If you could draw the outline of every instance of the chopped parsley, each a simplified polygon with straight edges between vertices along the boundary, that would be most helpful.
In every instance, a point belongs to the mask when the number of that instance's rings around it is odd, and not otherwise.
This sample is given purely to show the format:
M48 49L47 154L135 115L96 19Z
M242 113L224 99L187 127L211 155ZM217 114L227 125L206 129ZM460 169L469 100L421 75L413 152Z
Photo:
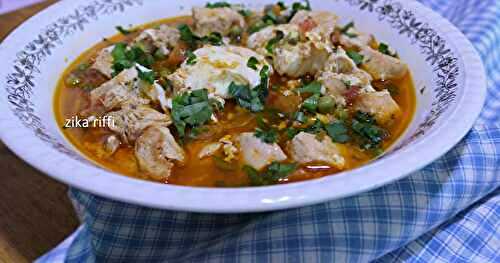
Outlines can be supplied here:
M137 46L135 46L128 48L126 43L117 43L111 53L113 59L113 63L112 67L114 71L114 75L118 74L125 69L131 68L137 63L145 67L150 67L154 62L154 57L150 54L146 53L144 50Z
M266 24L270 23L271 24L277 24L278 20L278 16L276 15L272 9L269 9L266 13L262 19Z
M139 79L140 79L150 84L154 84L155 78L155 72L151 70L147 71L143 71L138 67L136 67L137 71L138 71L138 75Z
M270 69L268 65L264 65L260 71L260 84L257 86L252 88L248 85L243 85L232 82L229 86L229 94L236 99L238 105L253 112L259 112L264 110L264 103L269 93L268 89L269 87L269 71Z
M297 164L291 163L293 164L288 164L276 162L272 162L264 171L260 172L250 166L244 166L243 170L247 175L252 186L262 186L276 184L281 180L286 178L297 169Z
M261 20L249 26L248 31L251 35L252 34L261 30L264 28L269 27L267 26L273 25L272 21L268 20L265 21Z
M197 57L192 51L188 50L186 54L187 56L186 64L189 65L195 65L197 62Z
M314 81L305 85L298 89L299 92L302 93L320 94L321 92L321 88L322 86L320 82Z
M229 87L229 94L236 99L237 103L242 107L251 111L252 112L259 112L264 110L264 106L263 99L261 99L261 95L258 89L253 89L248 86L250 85L242 85L232 82Z
M346 52L349 57L353 60L356 65L359 65L363 63L364 57L364 56L355 51L349 50Z
M224 45L223 44L223 40L222 35L218 32L213 32L207 35L208 36L201 37L195 34L187 24L183 24L177 27L180 33L180 39L186 43L192 47L190 48L194 48L199 44L210 44L216 46Z
M378 51L386 55L393 56L391 57L396 57L396 54L391 52L389 46L385 43L381 42L378 47Z
M336 121L324 126L326 131L329 136L334 141L332 142L342 143L346 143L350 140L350 136L348 134L348 130L346 126L343 122L339 121Z
M272 144L278 142L279 136L277 129L271 128L265 130L260 128L256 128L254 135L262 141L268 144Z
M352 121L351 125L354 133L359 137L360 141L360 148L367 150L373 150L376 152L378 152L380 148L383 141L387 135L386 131L378 126L376 120L370 114L357 111Z
M213 8L218 8L231 7L231 4L227 3L228 2L224 2L220 1L222 2L216 2L212 3L208 2L205 7L208 8L215 9Z
M250 10L246 9L240 9L242 10L238 10L238 13L242 15L244 17L249 17L254 13Z
M205 89L202 89L189 92L174 97L172 104L172 116L174 124L179 135L183 139L186 135L186 129L191 128L195 129L209 121L213 113L213 109L208 97L208 91Z
M258 69L257 64L258 66L259 62L257 58L252 56L253 57L250 57L247 63L247 66L252 69L255 70L257 70Z
M267 7L264 11L264 16L259 20L250 25L248 31L251 34L259 31L264 28L272 25L288 23L298 11L303 10L310 11L311 7L309 1L309 0L305 1L292 3L291 10L284 4L285 3L280 1L275 6L271 5ZM280 12L276 13L273 8L277 6Z
M111 53L111 54L113 58L113 65L112 65L115 75L124 70L130 68L134 65L134 61L131 60L127 55L127 44L123 43L117 43Z
M219 46L223 45L223 40L222 35L218 32L211 32L210 34L206 36L201 38L201 42L210 44L215 46Z
M301 10L310 11L312 10L309 0L304 0L305 4L304 4L301 2L296 2L292 4L292 10L291 14L289 18L290 21L295 15L295 14Z
M265 48L269 54L273 54L274 49L279 42L285 37L285 35L283 31L282 31L279 30L275 32L275 36L267 42Z
M134 32L134 30L128 30L121 26L116 26L117 32L118 30L121 34L126 35L130 34Z
M292 140L300 131L299 129L291 127L290 127L286 129L286 134L288 139Z
M351 38L357 37L357 35L353 33L349 33L350 29L353 28L354 28L355 23L351 21L351 22L347 24L343 27L340 30L341 33Z
M200 37L199 37L195 34L187 24L183 24L178 26L178 29L180 33L180 39L188 44L193 45L193 46L196 45L197 41L200 41Z
M287 7L284 2L280 1L276 4L279 6L279 7L281 11L283 11L287 9Z
M318 134L324 131L324 125L319 119L315 119L317 120L310 126L306 128L300 130L307 133L315 134Z
M258 114L256 119L257 121L257 127L254 134L255 136L265 143L270 144L278 142L279 138L279 134L277 129L271 126L265 121L262 113ZM268 113L271 118L273 117L273 113L272 111L268 111L263 114Z

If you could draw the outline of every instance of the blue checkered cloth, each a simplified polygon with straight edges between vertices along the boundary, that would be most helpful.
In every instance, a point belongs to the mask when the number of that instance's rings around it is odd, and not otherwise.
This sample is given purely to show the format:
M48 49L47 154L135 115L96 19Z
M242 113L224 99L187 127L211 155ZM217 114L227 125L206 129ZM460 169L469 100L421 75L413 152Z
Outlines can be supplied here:
M488 101L479 121L465 139L441 159L404 179L378 189L356 196L313 206L279 212L235 215L217 215L174 212L145 208L109 200L71 189L70 196L81 216L83 224L76 232L55 249L37 261L40 262L278 262L500 262L500 21L500 0L462 0L458 1L420 0L425 4L444 15L466 34L480 53L488 71Z

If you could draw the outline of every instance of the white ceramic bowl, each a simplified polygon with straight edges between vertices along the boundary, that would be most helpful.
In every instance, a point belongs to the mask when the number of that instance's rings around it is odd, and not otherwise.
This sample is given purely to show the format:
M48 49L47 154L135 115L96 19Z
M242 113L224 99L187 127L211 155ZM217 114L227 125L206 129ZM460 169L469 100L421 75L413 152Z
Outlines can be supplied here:
M313 9L333 11L343 18L343 22L353 20L362 31L374 33L379 40L389 43L398 51L403 61L408 62L416 84L418 105L416 114L410 127L391 152L380 159L360 168L333 176L292 184L254 188L216 189L185 187L161 184L128 178L97 167L83 158L63 136L56 124L53 111L53 96L56 83L64 69L80 54L104 37L115 34L117 25L136 25L167 17L190 13L190 7L204 5L206 1L192 0L179 1L139 0L68 0L59 2L30 19L11 34L0 46L0 101L0 132L2 140L14 152L30 164L54 178L74 187L108 198L155 208L190 211L227 213L267 211L308 205L360 193L383 185L406 176L430 163L451 149L471 128L484 103L486 87L483 65L474 48L454 26L431 10L414 1L312 0ZM272 1L255 0L245 3L251 7L260 7Z

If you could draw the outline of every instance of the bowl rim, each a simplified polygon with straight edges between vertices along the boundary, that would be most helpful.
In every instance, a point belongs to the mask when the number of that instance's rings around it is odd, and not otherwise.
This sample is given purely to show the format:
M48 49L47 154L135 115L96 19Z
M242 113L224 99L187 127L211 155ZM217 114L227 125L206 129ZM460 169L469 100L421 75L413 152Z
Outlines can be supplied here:
M40 154L31 152L26 146L21 143L15 133L0 129L0 137L7 147L31 165L56 180L93 194L118 201L154 208L182 211L214 213L238 213L271 211L310 205L354 195L374 189L405 177L429 164L443 155L456 145L469 131L482 110L486 96L486 78L483 64L476 50L463 34L447 20L427 7L415 1L404 1L404 6L412 10L417 10L420 17L423 17L449 39L453 39L453 45L461 61L468 61L463 64L464 94L449 114L448 119L426 135L427 139L418 141L408 147L401 149L398 154L385 157L383 162L376 161L356 169L335 175L307 181L275 186L236 188L211 188L165 185L131 178L111 172L101 168L78 162L68 156L60 153L43 142L45 154L54 155L51 162L40 161ZM32 17L13 31L0 45L0 55L5 52L4 47L22 34L25 29L48 17L59 9L69 8L75 4L70 1L60 1ZM12 114L8 113L0 117L0 127L7 127L12 120ZM8 106L2 105L0 110L10 110ZM88 183L88 177L97 182ZM358 180L366 177L370 176L370 180Z

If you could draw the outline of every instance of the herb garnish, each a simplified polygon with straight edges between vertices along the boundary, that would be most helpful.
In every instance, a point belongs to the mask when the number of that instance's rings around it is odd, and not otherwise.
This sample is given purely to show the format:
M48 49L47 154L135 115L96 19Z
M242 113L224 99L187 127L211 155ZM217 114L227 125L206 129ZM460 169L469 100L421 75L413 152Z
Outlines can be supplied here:
M341 33L351 38L357 37L357 34L351 33L349 33L349 30L352 28L354 28L355 23L351 21L351 22L347 24L343 27L340 30Z
M314 81L305 85L298 89L299 92L301 93L305 93L320 94L321 92L321 88L322 86L320 82Z
M289 22L295 15L295 14L301 10L312 11L309 0L306 0L305 3L300 2L296 2L292 4L290 12L284 12L289 8L281 1L276 4L280 11L279 14L275 13L272 7L266 8L264 15L261 19L254 23L249 26L248 32L251 34L257 32L266 27L277 24L284 24Z
M389 46L385 43L381 42L378 47L378 51L386 55L393 56L391 57L395 57L397 56L396 54L391 52Z
M276 184L281 180L286 178L297 169L297 165L292 163L293 164L289 164L274 162L269 165L265 171L261 172L257 171L257 170L250 166L244 166L243 170L247 175L249 179L252 186L262 186Z
M151 70L141 70L141 68L137 67L136 68L138 72L138 78L150 84L154 84L155 78L155 72Z
M193 33L190 27L186 24L183 24L178 26L178 29L180 33L180 39L185 42L191 45L196 45L196 42L200 40L200 37L199 37Z
M223 45L223 40L222 35L218 32L212 32L206 36L201 38L201 42L210 44L215 46L219 46Z
M262 141L268 144L272 144L277 142L279 138L279 135L277 130L273 128L270 128L265 130L260 128L256 128L254 135Z
M213 113L212 107L208 97L208 91L205 89L201 89L190 92L187 92L177 96L173 99L172 106L172 116L174 124L180 137L184 138L186 134L186 128L195 128L200 126L209 121Z
M269 54L273 54L274 49L277 44L285 37L285 35L283 31L278 30L278 31L275 32L275 36L267 42L265 48Z
M229 87L229 94L236 99L237 103L242 107L251 111L252 112L261 112L264 108L264 104L258 89L252 89L247 85L242 85L232 82Z
M201 37L195 34L187 24L183 24L178 26L178 29L180 33L180 39L185 42L193 48L194 48L199 44L210 44L216 46L224 45L223 44L223 40L222 35L218 32L213 32L207 35L208 36Z
M121 34L126 35L133 33L136 30L128 30L121 26L116 26L117 32L118 30Z
M238 10L238 13L242 15L244 17L249 17L254 13L250 10L246 9L240 9L242 10Z
M295 14L301 10L310 11L312 10L309 0L305 0L305 5L300 2L296 2L292 4L292 12L288 20L289 22L295 15Z
M193 65L197 63L197 57L192 51L188 50L186 53L187 57L186 64L189 65Z
M247 66L252 69L255 70L257 70L258 69L257 64L258 66L259 62L257 58L252 56L253 57L250 57L247 63Z
M359 137L360 141L360 148L367 150L373 150L377 151L380 147L383 141L387 135L386 131L378 126L376 121L373 116L367 113L357 111L352 121L352 128L355 134Z
M349 50L346 52L349 57L353 60L356 65L359 65L363 63L364 57L364 56L355 51Z
M258 114L257 117L257 127L254 134L255 136L265 143L270 144L278 142L279 138L279 134L277 129L269 125L265 120L262 114ZM272 115L272 112L268 112L271 113Z
M341 143L345 143L349 141L350 140L350 136L348 134L348 130L346 126L343 122L339 121L335 121L327 125L325 125L325 131L326 129L328 135L330 136L333 141L334 142Z
M215 9L213 8L218 8L231 7L231 4L227 3L228 2L224 2L220 1L222 2L216 2L212 3L208 2L205 7L208 8Z
M125 69L131 68L133 66L137 63L145 67L150 67L154 63L154 59L152 55L145 52L144 50L137 46L135 46L128 48L126 43L117 43L111 53L113 59L113 63L112 67L114 71L114 75L116 75Z

